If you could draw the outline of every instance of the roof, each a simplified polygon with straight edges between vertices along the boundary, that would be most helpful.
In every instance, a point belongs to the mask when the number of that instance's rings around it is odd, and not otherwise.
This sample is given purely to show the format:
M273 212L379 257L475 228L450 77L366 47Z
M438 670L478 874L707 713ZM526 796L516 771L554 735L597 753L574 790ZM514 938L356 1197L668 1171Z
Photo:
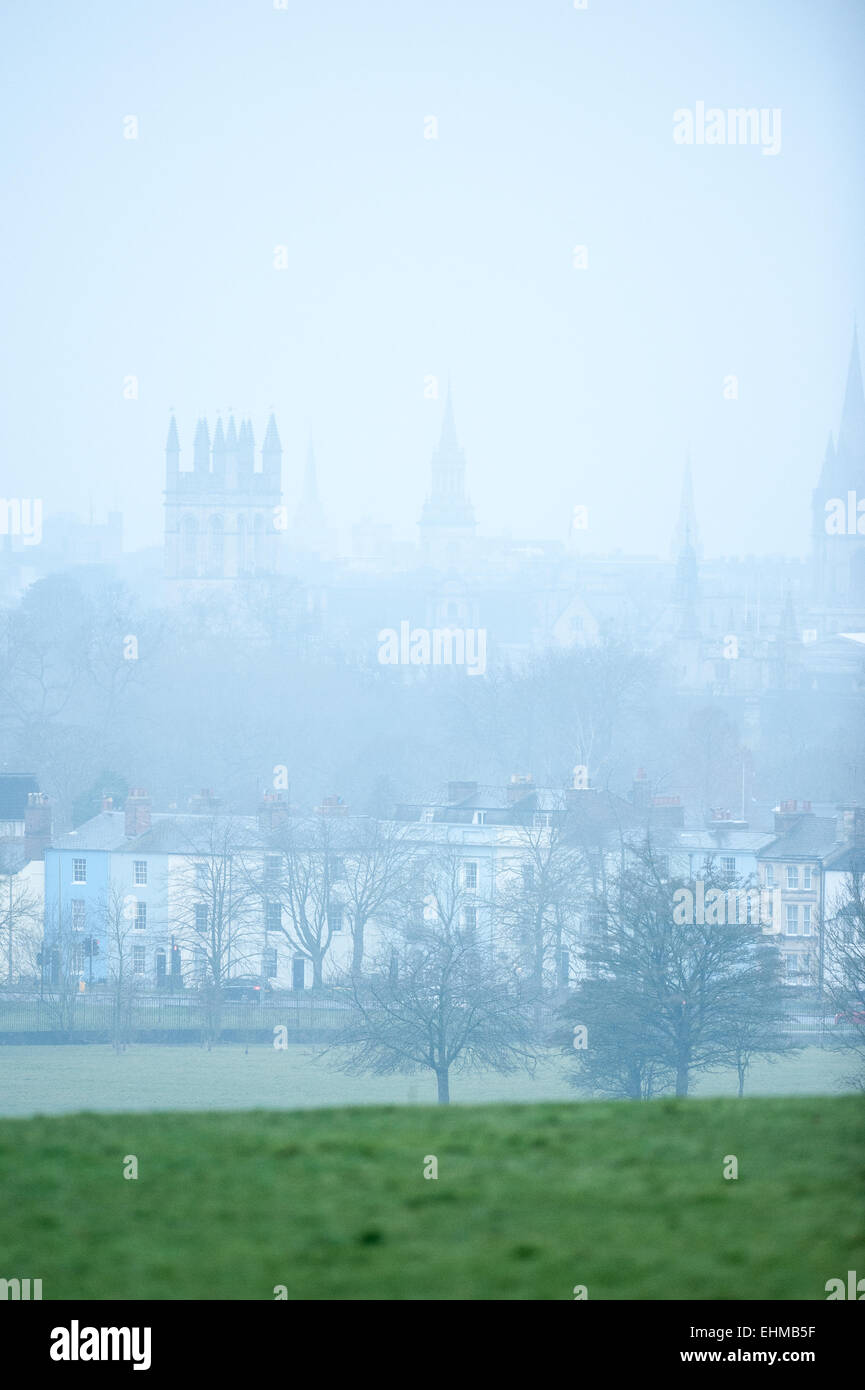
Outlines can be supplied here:
M823 866L825 871L830 871L846 873L865 873L865 848L847 845L840 848L834 853L829 854L824 860Z
M0 777L0 821L20 821L24 819L29 793L36 793L39 789L36 777L30 774L14 774L2 773Z
M761 858L821 857L838 844L838 824L835 818L821 817L807 813L796 818L782 834L773 837L760 853Z

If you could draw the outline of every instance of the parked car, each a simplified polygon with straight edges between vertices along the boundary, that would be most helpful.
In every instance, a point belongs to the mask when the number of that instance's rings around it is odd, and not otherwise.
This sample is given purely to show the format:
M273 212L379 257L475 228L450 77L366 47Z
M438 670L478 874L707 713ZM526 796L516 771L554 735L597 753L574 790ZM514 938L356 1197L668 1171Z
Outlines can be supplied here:
M853 1010L853 1011L837 1013L834 1019L836 1025L842 1022L851 1022L856 1025L865 1026L865 1010Z
M229 1001L237 1001L260 1002L263 994L272 992L272 987L268 979L260 976L236 976L226 981L223 990L224 998Z

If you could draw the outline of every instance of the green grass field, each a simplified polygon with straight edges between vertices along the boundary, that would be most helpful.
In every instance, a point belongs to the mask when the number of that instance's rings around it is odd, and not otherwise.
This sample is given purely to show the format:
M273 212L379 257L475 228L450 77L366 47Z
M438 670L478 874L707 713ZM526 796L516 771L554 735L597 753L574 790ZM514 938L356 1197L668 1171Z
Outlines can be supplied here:
M435 1101L435 1083L431 1075L350 1078L337 1070L321 1046L292 1046L281 1052L260 1043L246 1053L241 1045L224 1044L210 1052L197 1046L135 1045L119 1056L107 1045L94 1044L85 1046L0 1046L0 1115L45 1114L84 1110L197 1110L260 1108L286 1109L365 1104L427 1104ZM756 1062L747 1081L746 1094L837 1094L851 1069L850 1058L832 1051L813 1047L780 1062ZM575 1100L578 1094L568 1085L563 1057L553 1053L539 1066L534 1078L522 1073L502 1077L493 1073L453 1075L451 1091L455 1103ZM723 1070L696 1078L694 1095L736 1095L736 1077L731 1070Z
M44 1299L273 1299L275 1285L286 1285L289 1299L570 1299L575 1285L586 1285L589 1299L825 1299L825 1281L865 1266L862 1193L865 1106L858 1096L516 1106L379 1107L291 1112L92 1114L0 1120L2 1277L42 1278ZM738 1180L725 1180L721 1170L727 1155L738 1157ZM138 1156L138 1180L121 1176L126 1155ZM427 1155L438 1157L438 1179L422 1177Z

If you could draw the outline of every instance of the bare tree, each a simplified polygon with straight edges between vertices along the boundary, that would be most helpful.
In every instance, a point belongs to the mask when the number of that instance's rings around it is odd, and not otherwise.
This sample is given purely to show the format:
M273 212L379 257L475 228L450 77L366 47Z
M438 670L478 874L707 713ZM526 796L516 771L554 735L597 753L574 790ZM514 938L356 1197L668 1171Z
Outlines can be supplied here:
M255 889L249 862L254 852L253 840L242 824L229 816L212 816L188 835L184 846L185 862L169 887L169 911L178 943L192 956L190 968L195 985L199 987L205 1011L207 1044L217 1041L221 1032L223 990L232 973L243 973L260 954L263 937L260 898Z
M862 854L859 867L853 867L843 876L839 893L828 906L823 936L825 988L835 1010L835 1025L832 1036L832 1045L850 1054L857 1064L857 1072L849 1078L852 1084L865 1091L865 854Z
M313 988L323 987L324 965L334 935L335 919L334 909L342 910L343 900L340 893L345 874L345 841L336 828L341 818L325 814L299 819L288 817L275 829L269 842L269 852L279 866L259 888L274 903L280 904L279 922L267 928L281 931L296 953L313 963Z
M0 847L0 974L5 970L7 983L10 987L23 978L32 979L34 960L33 944L42 913L42 904L32 885L20 874L27 862L21 852Z
M411 881L412 861L417 849L416 842L407 837L406 828L372 817L354 821L350 846L344 860L345 872L338 890L348 918L352 935L352 974L359 974L363 969L366 929L371 921L387 922L404 907L408 888Z
M112 884L100 901L99 914L108 957L108 985L112 1000L112 1045L117 1052L123 1051L128 1044L131 1033L134 998L140 989L140 981L134 970L134 947L138 934L135 927L134 912L134 900L117 886Z
M438 1103L450 1102L450 1069L469 1070L485 1068L508 1074L522 1065L531 1071L535 1056L532 1045L533 1031L526 1002L515 974L490 947L454 924L440 921L410 933L408 941L395 935L390 950L381 949L368 974L346 976L347 987L355 1008L352 1020L332 1046L349 1049L348 1059L337 1064L352 1075L367 1072L386 1074L430 1070L436 1075Z

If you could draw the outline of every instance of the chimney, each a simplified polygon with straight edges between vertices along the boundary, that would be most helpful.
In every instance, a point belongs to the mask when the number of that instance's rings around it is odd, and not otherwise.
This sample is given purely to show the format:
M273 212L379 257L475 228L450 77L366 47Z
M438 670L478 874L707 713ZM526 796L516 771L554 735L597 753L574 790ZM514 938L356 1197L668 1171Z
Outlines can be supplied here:
M102 812L112 812L114 808L113 796L103 792L102 799Z
M456 781L448 783L447 794L447 799L449 803L454 803L462 801L475 795L477 791L477 783L466 781Z
M774 825L776 834L782 834L789 830L802 814L810 814L810 803L803 803L800 811L798 800L794 799L781 802L774 810Z
M645 810L649 804L649 784L644 768L638 768L632 785L631 796L632 804L636 810Z
M841 836L844 843L857 849L865 849L865 807L855 805L839 807L839 815Z
M322 804L316 808L317 813L323 815L343 815L348 813L348 805L338 796L330 796L323 799Z
M513 774L507 789L507 800L509 805L515 804L534 791L534 780L532 775L525 775Z
M133 788L128 794L125 806L125 836L132 838L147 832L151 827L151 801L146 791L139 788Z
M651 818L653 825L669 828L684 828L684 810L680 796L666 795L668 796L655 796L650 799Z
M290 812L289 803L283 798L281 793L273 792L264 792L258 808L258 825L259 833L263 836L269 836L288 820Z
M216 815L222 803L212 789L204 789L189 798L187 803L189 814Z
M52 836L52 807L46 793L32 792L28 794L25 812L25 852L30 860L43 860L45 849L50 843Z

